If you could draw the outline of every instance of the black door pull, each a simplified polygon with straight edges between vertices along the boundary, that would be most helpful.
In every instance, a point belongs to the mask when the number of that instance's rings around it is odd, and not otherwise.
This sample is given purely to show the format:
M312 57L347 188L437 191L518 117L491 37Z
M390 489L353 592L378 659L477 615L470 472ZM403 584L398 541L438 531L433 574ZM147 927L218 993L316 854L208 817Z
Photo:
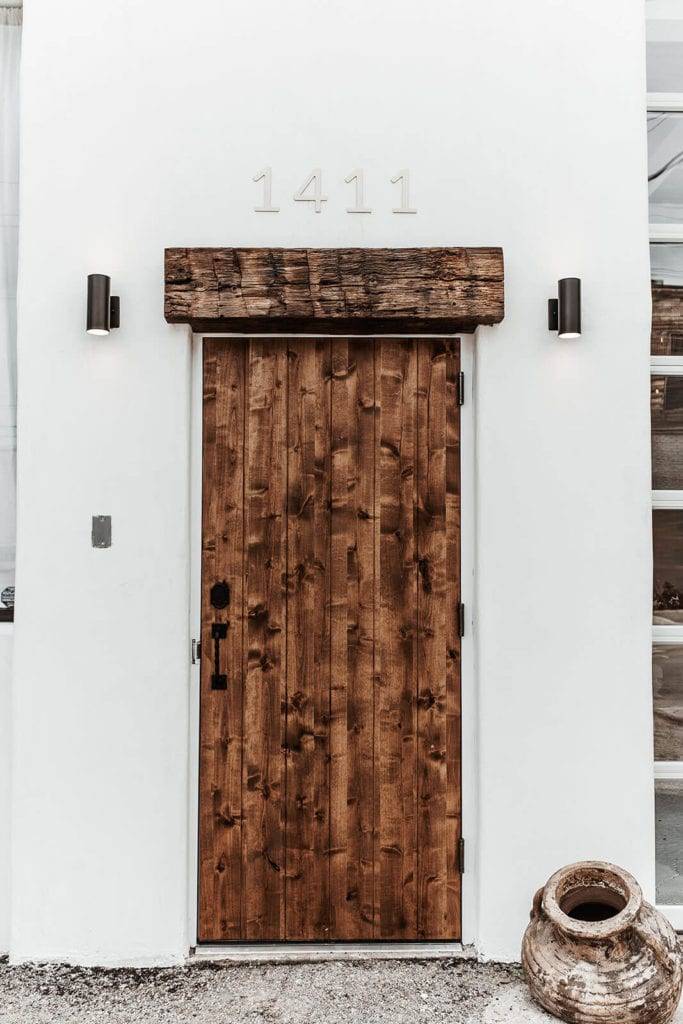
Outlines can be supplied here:
M210 592L210 601L212 606L216 609L224 609L230 604L230 585L225 581L220 581L213 585Z
M211 633L214 643L214 671L211 677L211 690L227 690L227 674L220 673L220 640L226 639L228 631L228 623L213 623L211 629Z

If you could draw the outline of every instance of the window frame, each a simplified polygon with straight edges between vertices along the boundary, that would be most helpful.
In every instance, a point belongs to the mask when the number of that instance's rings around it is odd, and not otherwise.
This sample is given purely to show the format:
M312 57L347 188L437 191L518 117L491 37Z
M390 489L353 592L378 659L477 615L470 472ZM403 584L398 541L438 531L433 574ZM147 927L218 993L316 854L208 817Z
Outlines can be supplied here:
M683 93L649 93L647 99L647 113L683 113ZM649 223L649 244L683 244L683 223ZM661 376L683 377L683 355L673 356L650 356L650 378ZM658 646L683 646L683 623L676 625L652 625L652 651ZM683 490L656 490L652 489L652 510L683 510ZM683 758L679 761L653 761L653 783L665 780L683 780ZM683 930L683 904L665 905L657 903L658 907L669 919L676 929ZM653 727L654 731L654 702L653 698Z

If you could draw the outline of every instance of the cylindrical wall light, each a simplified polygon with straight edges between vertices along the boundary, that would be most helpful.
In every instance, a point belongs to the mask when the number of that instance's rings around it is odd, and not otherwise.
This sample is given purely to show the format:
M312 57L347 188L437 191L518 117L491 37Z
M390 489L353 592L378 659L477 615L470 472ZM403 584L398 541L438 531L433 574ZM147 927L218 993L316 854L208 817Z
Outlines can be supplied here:
M577 278L566 278L558 280L558 298L548 300L548 330L557 331L560 338L570 339L579 337L581 333L581 281Z
M89 274L87 281L87 333L100 336L107 335L111 329L120 327L120 302L119 297L110 295L111 278L103 274Z

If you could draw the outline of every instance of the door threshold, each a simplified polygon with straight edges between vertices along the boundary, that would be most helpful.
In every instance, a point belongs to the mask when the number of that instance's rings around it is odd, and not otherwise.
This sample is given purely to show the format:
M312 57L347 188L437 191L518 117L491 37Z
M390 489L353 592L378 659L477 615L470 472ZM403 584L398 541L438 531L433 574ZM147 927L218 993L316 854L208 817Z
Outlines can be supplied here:
M204 944L190 950L190 959L196 961L221 961L247 963L296 963L342 961L463 959L476 959L476 954L473 946L464 946L459 942L426 942L370 942L306 943L250 943Z

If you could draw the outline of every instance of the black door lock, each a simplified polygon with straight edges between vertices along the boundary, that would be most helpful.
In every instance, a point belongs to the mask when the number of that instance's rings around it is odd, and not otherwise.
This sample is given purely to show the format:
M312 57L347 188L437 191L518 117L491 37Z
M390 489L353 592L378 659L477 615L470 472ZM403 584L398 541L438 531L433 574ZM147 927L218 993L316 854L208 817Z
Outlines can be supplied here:
M227 690L227 674L220 673L220 640L226 639L228 631L228 623L213 623L211 627L211 635L214 642L214 671L211 677L211 690Z
M210 595L210 601L213 608L221 610L227 607L230 602L230 585L225 581L215 583L211 588Z

